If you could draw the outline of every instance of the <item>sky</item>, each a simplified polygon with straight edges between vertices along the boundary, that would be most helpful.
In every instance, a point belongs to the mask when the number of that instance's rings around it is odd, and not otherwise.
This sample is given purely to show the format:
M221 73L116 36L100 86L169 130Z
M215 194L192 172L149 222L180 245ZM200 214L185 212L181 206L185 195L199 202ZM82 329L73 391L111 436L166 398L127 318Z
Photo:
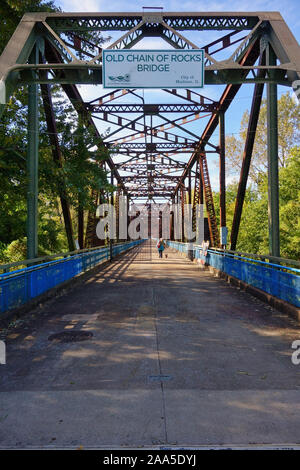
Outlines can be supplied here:
M296 38L300 43L300 14L298 16L299 0L255 0L251 0L251 10L249 10L249 2L244 0L218 1L200 1L196 2L188 0L162 0L148 3L144 0L137 0L133 2L127 2L116 0L107 1L103 0L56 0L55 4L66 12L141 12L145 6L163 7L164 12L194 12L198 11L206 12L263 11L279 11ZM240 123L244 112L250 109L253 90L253 85L242 86L226 115L226 135L239 135ZM202 31L204 32L183 32L183 34L199 46L211 42L214 38L215 32ZM209 164L211 182L214 190L218 189L218 158L210 153ZM135 46L135 48L151 48L156 49L169 48L166 43L158 39L146 38ZM93 86L79 86L80 92L86 101L97 97L104 92ZM203 88L199 93L218 101L224 88L210 85ZM147 95L150 102L161 101L160 92L154 90ZM197 121L189 129L201 136L201 122ZM227 184L237 179L237 174L228 174ZM287 87L278 87L278 96L288 91ZM212 138L213 143L218 144L218 131ZM113 39L120 37L123 33L117 32L112 34ZM105 132L106 125L98 125L100 132Z

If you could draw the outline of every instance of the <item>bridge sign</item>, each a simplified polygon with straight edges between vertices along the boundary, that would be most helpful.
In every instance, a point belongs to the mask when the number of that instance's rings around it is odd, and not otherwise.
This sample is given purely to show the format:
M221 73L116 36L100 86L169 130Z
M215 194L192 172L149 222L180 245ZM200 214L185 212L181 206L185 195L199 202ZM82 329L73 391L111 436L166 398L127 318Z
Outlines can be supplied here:
M134 88L202 88L204 84L204 49L180 50L115 50L107 49L103 51L103 67L102 72L104 88L123 88L127 89Z

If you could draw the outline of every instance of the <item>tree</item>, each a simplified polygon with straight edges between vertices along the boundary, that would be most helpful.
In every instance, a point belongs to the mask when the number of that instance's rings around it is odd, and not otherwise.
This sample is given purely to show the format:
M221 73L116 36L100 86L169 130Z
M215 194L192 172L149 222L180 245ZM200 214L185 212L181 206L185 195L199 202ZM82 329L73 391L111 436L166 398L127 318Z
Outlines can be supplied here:
M56 7L54 1L50 0L1 0L0 5L0 28L1 32L0 41L0 54L2 52L13 33L20 21L23 15L28 12L36 12L41 11L48 12L59 11L60 9Z
M70 205L74 204L74 209L78 210L79 195L83 211L91 206L91 189L111 187L107 183L106 175L101 165L107 154L101 146L101 139L95 137L87 127L78 123L78 117L71 105L66 102L57 86L52 86L52 92L54 99L54 111L57 122L59 138L62 148L64 160L62 165L58 166L54 161L41 97L39 101L39 217L39 254L50 253L65 250L68 246L63 228L60 201L62 182L67 188L67 198ZM27 185L26 168L27 144L27 88L23 87L16 90L9 102L2 117L0 129L0 178L2 191L0 195L1 212L0 223L0 256L5 261L24 256L27 211L26 198ZM16 28L24 13L32 11L59 11L53 1L37 0L5 0L0 3L0 25L1 31L0 54ZM100 32L86 32L81 34L82 39L92 39L100 47L104 40ZM81 41L81 54L94 48L90 42ZM99 149L94 151L88 150L91 143L99 145ZM81 142L77 141L80 133Z
M294 147L290 151L287 161L286 166L279 169L279 174L280 190L279 194L280 214L280 234L281 256L293 259L300 259L300 147ZM258 184L249 185L246 191L237 246L238 251L249 253L264 254L268 254L269 250L268 229L268 182L266 174L263 174ZM235 202L237 191L238 183L227 185L226 192L227 226L229 230L228 239L230 239L230 234L235 206ZM217 217L219 213L219 193L215 193L214 198Z
M280 167L286 167L290 156L291 149L296 145L299 140L300 130L300 108L293 100L289 92L282 95L278 101L278 154ZM267 105L265 99L262 102L256 134L249 175L251 181L258 183L263 175L267 170ZM239 136L228 136L226 140L226 145L227 169L229 173L236 172L241 169L242 157L249 119L249 112L246 110L242 118Z
M288 162L285 168L281 168L279 175L280 183L280 231L282 250L282 256L296 259L300 259L300 147L296 147L291 150Z
M94 191L107 190L111 191L112 187L107 183L107 175L103 167L103 163L108 156L108 152L95 132L94 128L88 125L87 120L78 119L76 128L72 131L70 126L65 126L62 138L62 152L64 159L64 164L61 172L61 176L67 187L69 199L73 207L76 208L78 219L78 239L80 248L83 248L84 210L93 209L94 201L92 196Z

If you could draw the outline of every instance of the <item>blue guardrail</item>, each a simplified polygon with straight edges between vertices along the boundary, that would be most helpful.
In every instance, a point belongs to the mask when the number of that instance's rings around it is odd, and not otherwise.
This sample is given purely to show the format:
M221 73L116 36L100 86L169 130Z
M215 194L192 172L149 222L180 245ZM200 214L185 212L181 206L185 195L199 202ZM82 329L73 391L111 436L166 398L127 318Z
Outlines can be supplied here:
M20 306L50 289L72 278L81 273L89 270L104 261L110 259L110 251L109 247L103 247L89 252L80 253L60 259L28 267L18 270L6 273L0 275L0 312L4 312ZM115 256L125 251L142 242L144 240L138 240L116 245L112 247L112 254Z
M217 269L264 291L278 298L288 302L300 308L300 270L293 268L262 261L255 259L243 257L237 255L210 249L208 249L205 255L201 247L193 246L193 257L201 260L202 264L209 265ZM167 241L168 246L184 253L188 253L189 246L190 244L171 241Z

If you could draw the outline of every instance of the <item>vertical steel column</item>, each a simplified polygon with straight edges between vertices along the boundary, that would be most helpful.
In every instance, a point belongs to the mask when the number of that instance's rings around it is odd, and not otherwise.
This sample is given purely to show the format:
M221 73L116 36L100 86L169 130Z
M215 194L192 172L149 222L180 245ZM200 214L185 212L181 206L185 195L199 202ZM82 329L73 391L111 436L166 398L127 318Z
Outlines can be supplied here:
M243 154L243 158L238 189L237 194L231 232L231 243L230 250L236 250L236 248L243 207L246 191L248 178L256 133L260 109L264 87L264 83L256 83L254 89L250 114ZM265 54L263 53L259 63L259 65L265 65ZM259 73L260 78L264 78L265 74L265 70L260 70Z
M162 211L159 211L159 239L163 238L162 237Z
M131 240L130 239L129 236L129 232L128 230L130 222L130 217L129 213L130 207L130 203L128 193L127 196L126 200L127 208L127 241Z
M80 249L84 249L84 209L82 203L82 198L79 190L78 195L78 208L77 212L78 228L78 244ZM84 135L83 124L84 126L84 120L82 116L79 116L78 123L78 127L76 131L78 135L78 139L79 147L83 143Z
M118 243L120 240L119 234L120 228L119 220L120 216L120 198L119 200L120 194L120 185L118 184L117 190L115 198L115 205L116 223L116 239Z
M219 158L219 172L220 194L220 220L221 234L224 226L226 228L226 192L225 169L225 117L224 112L220 112L219 117L219 153L220 151ZM222 239L221 242L222 244Z
M179 189L176 194L176 216L174 220L174 230L175 240L181 240L182 236L181 231L181 226L180 221L181 211L179 201Z
M63 168L63 159L59 143L57 132L57 127L53 107L51 92L51 88L49 84L41 84L41 92L43 101L48 133L52 151L53 159L58 168ZM65 182L64 181L59 189L59 194L68 243L69 251L75 251L76 247L74 241L72 221ZM45 74L47 78L47 71Z
M148 204L148 239L151 239L151 215L152 211L151 208L151 204Z
M99 193L99 205L105 203L105 194L103 190L101 189ZM97 236L97 246L104 246L106 243L105 237L104 239L99 239ZM97 219L95 221L95 225L94 230L96 233L96 229ZM101 220L102 217L101 217L97 220Z
M33 83L28 86L28 140L27 163L28 186L27 193L27 258L30 259L38 257L38 158L39 136L38 99L38 83ZM35 45L29 59L29 63L38 64L38 46Z
M279 189L278 166L278 120L277 97L277 83L267 83L267 132L268 154L268 210L269 232L269 250L271 255L279 257L280 255L279 217ZM267 64L271 66L276 64L276 56L270 44L269 43L267 50ZM270 76L272 79L274 72L270 71Z
M184 226L184 220L185 214L184 210L185 200L185 189L184 182L183 182L180 188L181 209L181 241L183 242L185 241Z
M112 261L113 257L113 245L112 247L113 242L111 237L113 229L113 227L110 227L109 247L110 257L110 261ZM113 207L114 203L114 195L113 190L112 188L110 200L110 203ZM113 170L112 172L111 170L111 184L113 187L114 181Z
M84 211L82 207L81 206L80 198L79 197L78 204L79 204L78 209L78 240L79 248L82 249L84 248Z
M197 168L198 168L199 172L199 176L195 176L199 178L199 204L202 205L204 204L204 191L203 182L202 167L200 163L201 156L199 159L199 164Z
M188 222L190 228L193 223L193 217L192 210L191 208L193 203L192 200L192 168L190 168L188 174L188 205L189 203L188 216L189 219ZM188 241L190 241L189 239Z
M170 214L170 239L173 240L174 240L174 215L175 207L174 209L175 201L175 196L172 196L171 200L172 210Z

